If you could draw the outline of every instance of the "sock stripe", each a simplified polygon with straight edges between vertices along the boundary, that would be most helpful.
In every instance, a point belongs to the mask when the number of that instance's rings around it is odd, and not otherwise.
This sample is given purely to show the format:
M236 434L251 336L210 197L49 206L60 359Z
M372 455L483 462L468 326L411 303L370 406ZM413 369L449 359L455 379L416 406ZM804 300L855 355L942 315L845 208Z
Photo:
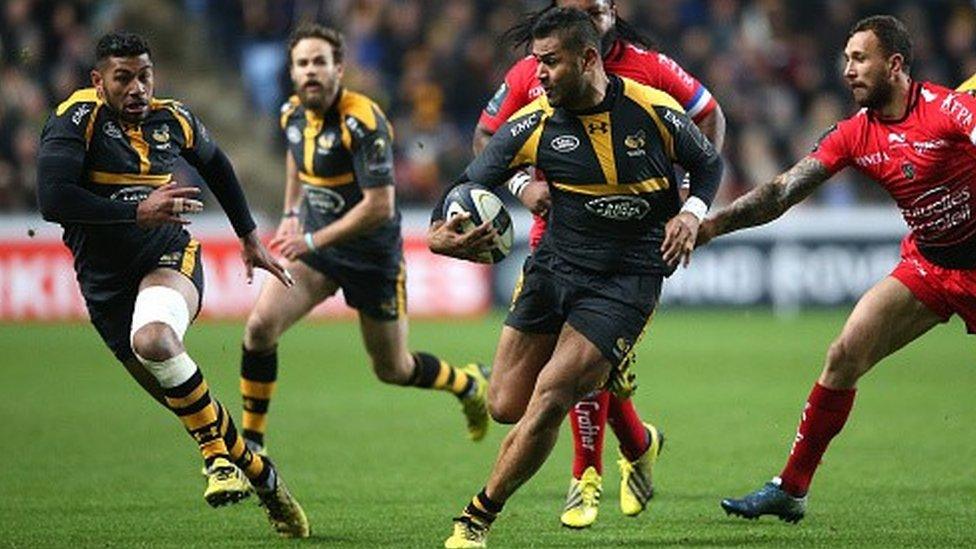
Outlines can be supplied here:
M246 398L253 399L267 400L272 397L277 383L274 381L267 382L255 381L245 378L242 373L240 385L241 394Z
M179 399L186 398L197 389L202 384L206 390L207 385L199 369L185 382L175 387L165 389L164 392L168 399Z
M439 369L436 377L432 385L433 388L440 389L446 386L449 381L453 376L453 369L442 361L439 361Z
M256 414L266 414L269 408L270 400L264 399L252 398L248 396L243 396L243 405L244 411Z

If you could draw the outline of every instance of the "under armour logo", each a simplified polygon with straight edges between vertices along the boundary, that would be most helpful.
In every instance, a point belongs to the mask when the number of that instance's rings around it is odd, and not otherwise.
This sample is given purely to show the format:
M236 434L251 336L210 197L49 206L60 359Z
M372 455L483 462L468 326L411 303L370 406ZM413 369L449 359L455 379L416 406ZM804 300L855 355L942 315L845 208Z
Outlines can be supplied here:
M600 121L602 122L591 122L587 124L587 129L589 134L593 134L599 131L599 132L604 134L608 133L609 129L609 124L606 122Z

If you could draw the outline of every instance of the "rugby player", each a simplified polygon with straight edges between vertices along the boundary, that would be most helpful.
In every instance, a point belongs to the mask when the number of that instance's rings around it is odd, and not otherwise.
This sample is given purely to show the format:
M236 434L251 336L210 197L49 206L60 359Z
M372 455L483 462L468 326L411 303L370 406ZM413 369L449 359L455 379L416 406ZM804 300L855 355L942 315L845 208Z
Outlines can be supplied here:
M621 473L619 504L624 515L635 516L642 512L654 494L652 468L664 443L664 435L655 426L642 422L625 386L624 392L602 390L579 401L569 412L574 444L574 456L570 486L560 520L566 527L585 528L596 522L602 489L602 452L606 424L608 420L620 443L618 464ZM722 109L704 86L668 56L655 50L655 44L618 16L614 0L553 0L547 8L533 14L507 32L507 37L519 48L531 42L531 26L545 10L555 7L575 8L588 13L600 35L600 49L606 71L664 91L677 100L706 137L721 151L726 121ZM476 155L482 151L490 138L512 114L544 93L536 73L539 61L529 54L509 69L501 85L482 113L474 134L473 148ZM549 191L545 181L534 181L528 170L517 173L508 183L509 190L533 212L533 225L530 232L530 249L536 249L546 227L545 213L549 203Z
M577 9L554 8L545 12L532 27L532 54L538 61L537 75L546 93L510 117L455 183L472 182L494 188L503 184L520 168L533 165L545 173L552 198L549 228L534 254L526 260L521 288L516 293L496 351L489 406L494 419L515 424L503 442L488 483L455 520L453 533L445 542L445 547L485 547L487 531L508 498L541 467L556 441L561 421L579 399L602 386L634 349L656 305L663 280L681 262L687 263L699 224L718 187L723 165L717 152L674 99L660 91L605 72L600 53L600 36L590 17ZM488 222L462 235L456 231L470 215L458 215L444 222L442 199L433 212L427 241L433 252L469 259L489 249L497 234ZM675 161L690 173L690 198L680 207Z
M379 107L366 96L341 87L345 47L341 33L315 24L297 28L289 43L290 72L296 92L283 107L279 121L286 137L284 214L271 247L282 252L296 285L290 289L278 279L268 278L246 323L240 369L243 403L243 436L254 451L263 451L268 409L278 373L277 344L282 334L317 305L341 289L348 305L358 310L361 333L376 376L384 383L448 391L460 398L470 439L481 440L488 429L487 378L476 363L458 369L428 352L408 352L405 279L399 211L396 207L392 147L393 131Z
M183 335L199 311L204 289L200 244L186 231L184 214L202 210L198 188L177 185L171 174L179 156L196 168L226 212L240 241L249 282L255 268L266 269L288 286L288 275L258 240L255 225L232 166L197 117L181 102L154 98L154 71L149 46L141 36L125 32L106 34L97 42L95 67L91 73L92 88L78 90L57 107L42 131L38 162L38 202L45 219L63 225L63 240L74 256L74 267L93 325L119 361L152 396L176 414L198 445L208 472L204 499L214 507L242 500L254 487L276 531L288 537L309 537L309 524L301 507L289 493L271 460L248 451L225 407L211 396L205 379L183 345Z
M831 440L841 431L853 406L857 382L877 363L957 313L964 319L969 333L976 332L976 180L976 100L970 95L911 78L912 42L906 27L895 17L882 15L865 18L853 26L846 45L844 76L861 111L829 129L809 155L770 182L760 185L705 221L699 229L698 244L703 244L720 235L770 222L808 196L835 173L850 165L879 183L893 197L910 229L901 246L901 262L859 300L838 336L829 347L824 367L806 402L792 448L783 472L758 490L740 499L725 499L720 503L726 512L748 518L771 514L790 522L800 521L806 512L808 486Z

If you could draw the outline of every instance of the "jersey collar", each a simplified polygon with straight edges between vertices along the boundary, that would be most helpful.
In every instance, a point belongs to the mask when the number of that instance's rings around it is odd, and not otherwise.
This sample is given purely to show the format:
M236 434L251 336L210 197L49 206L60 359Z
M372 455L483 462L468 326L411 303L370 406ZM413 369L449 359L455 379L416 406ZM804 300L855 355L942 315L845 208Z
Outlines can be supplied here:
M896 119L888 119L880 117L877 113L869 109L868 112L872 119L883 124L890 124L888 125L898 124L905 121L914 109L918 103L921 90L921 83L913 80L912 79L908 93L908 99L905 110L902 116Z

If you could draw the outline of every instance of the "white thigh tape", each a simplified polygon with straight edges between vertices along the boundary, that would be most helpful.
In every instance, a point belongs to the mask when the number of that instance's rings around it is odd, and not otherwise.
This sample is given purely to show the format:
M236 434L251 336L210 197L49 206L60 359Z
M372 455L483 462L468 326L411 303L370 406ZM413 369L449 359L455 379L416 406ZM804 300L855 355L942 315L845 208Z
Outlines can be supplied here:
M141 328L153 322L163 323L171 327L181 341L189 325L190 320L189 311L184 297L177 291L169 287L156 285L147 287L139 292L135 303L130 334L130 342L133 335Z

